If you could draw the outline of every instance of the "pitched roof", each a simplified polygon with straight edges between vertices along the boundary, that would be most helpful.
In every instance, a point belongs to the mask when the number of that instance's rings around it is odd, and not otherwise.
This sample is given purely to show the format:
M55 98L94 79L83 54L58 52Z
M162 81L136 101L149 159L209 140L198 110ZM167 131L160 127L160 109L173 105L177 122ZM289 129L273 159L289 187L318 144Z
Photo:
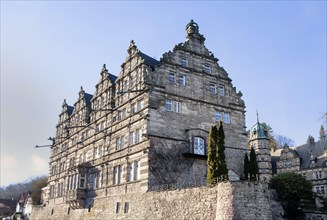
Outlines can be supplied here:
M315 159L316 166L323 166L327 160L326 155L324 155L325 150L327 150L327 140L321 140L316 142L314 143L316 144L306 144L294 147L289 147L294 150L295 150L301 159L301 163L300 168L303 169L309 168L310 166L311 154L314 161Z
M74 107L69 105L67 105L67 112L69 116L73 113Z
M153 68L160 62L155 59L141 52L139 52L139 55L144 59L144 63L147 65L148 65Z
M89 106L91 106L91 100L93 96L94 95L88 94L90 93L85 93L84 96L86 101L86 105Z
M108 73L109 77L109 78L112 82L116 82L115 81L117 78L118 77L112 74Z

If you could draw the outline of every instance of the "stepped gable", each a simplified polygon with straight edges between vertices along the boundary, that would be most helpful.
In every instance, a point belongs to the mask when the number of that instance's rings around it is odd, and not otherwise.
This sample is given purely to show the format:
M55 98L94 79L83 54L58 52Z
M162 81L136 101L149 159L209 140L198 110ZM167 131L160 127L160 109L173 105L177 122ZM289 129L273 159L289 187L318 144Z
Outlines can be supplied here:
M93 110L99 110L105 108L105 106L112 107L113 107L114 102L115 86L115 82L117 78L117 76L115 76L109 73L106 67L106 64L104 64L100 73L100 77L98 82L95 87L96 89L93 96L91 101L93 106Z

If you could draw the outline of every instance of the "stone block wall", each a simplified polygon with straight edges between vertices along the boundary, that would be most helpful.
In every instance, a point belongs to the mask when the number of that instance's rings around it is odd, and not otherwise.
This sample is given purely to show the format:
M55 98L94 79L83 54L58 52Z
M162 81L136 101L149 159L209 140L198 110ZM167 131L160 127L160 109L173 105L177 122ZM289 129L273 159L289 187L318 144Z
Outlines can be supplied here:
M100 197L96 197L92 207L83 209L73 209L63 202L56 204L51 204L41 208L34 208L30 219L38 220L45 219L53 220L57 219L68 220L99 219L186 219L208 219L212 220L245 219L279 219L272 216L271 204L272 204L270 193L267 184L257 182L242 181L238 182L228 182L220 183L214 187L203 187L142 193L129 193L118 195L111 195Z

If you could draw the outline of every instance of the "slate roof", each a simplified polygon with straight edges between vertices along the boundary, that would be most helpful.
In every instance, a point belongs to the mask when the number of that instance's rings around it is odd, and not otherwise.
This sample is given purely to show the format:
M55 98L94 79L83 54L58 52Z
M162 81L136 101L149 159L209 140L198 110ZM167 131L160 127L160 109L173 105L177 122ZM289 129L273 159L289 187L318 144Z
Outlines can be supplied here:
M158 63L160 62L155 59L141 52L139 52L139 54L144 60L144 62L147 66L148 65L153 68L157 65L158 65Z
M91 100L93 96L94 95L88 94L90 93L85 93L84 96L86 101L86 105L89 106L91 106Z
M112 82L116 82L115 81L118 77L112 74L108 73L109 77L109 78Z
M74 107L72 106L67 105L67 112L69 116L73 113Z
M300 146L294 147L289 147L294 150L295 150L301 159L300 168L301 169L305 169L310 168L310 161L311 153L316 162L316 168L317 166L319 167L324 165L327 159L325 155L324 156L324 152L327 148L327 140L321 140L316 142L314 143L316 144L305 144Z
M321 167L326 166L327 158L325 151L327 151L327 140L322 140L315 142L315 144L306 144L298 146L292 147L289 148L294 151L300 158L300 169L306 169L310 168L311 155L313 156L312 157L315 161L315 167ZM279 149L274 152L271 153L271 156L273 173L277 172L276 162L279 161L280 157L281 154L283 149Z

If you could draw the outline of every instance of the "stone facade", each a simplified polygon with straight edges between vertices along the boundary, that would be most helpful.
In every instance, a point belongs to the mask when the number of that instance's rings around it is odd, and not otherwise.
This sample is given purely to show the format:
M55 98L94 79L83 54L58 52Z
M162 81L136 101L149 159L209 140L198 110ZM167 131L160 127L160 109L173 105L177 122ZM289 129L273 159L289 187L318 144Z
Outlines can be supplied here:
M148 192L118 194L117 195L111 194L107 196L101 196L91 209L73 209L63 203L61 204L51 204L45 207L40 207L34 211L30 219L60 219L67 220L98 219L188 219L214 219L218 220L241 219L282 219L283 211L280 205L274 201L268 189L267 184L263 184L258 182L241 181L243 182L228 182L220 183L214 187L202 187L172 190L167 190L159 192Z

